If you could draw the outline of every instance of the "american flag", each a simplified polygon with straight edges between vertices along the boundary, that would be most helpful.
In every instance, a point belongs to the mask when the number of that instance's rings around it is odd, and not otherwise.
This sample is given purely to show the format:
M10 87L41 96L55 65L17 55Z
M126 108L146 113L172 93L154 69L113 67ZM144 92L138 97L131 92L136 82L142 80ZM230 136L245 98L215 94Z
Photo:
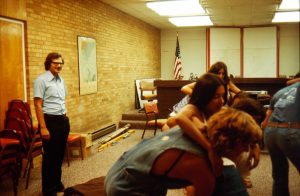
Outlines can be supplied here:
M176 80L180 79L180 75L182 67L181 64L180 49L178 37L178 34L177 37L177 41L176 46L175 59L174 72L174 76L175 80Z

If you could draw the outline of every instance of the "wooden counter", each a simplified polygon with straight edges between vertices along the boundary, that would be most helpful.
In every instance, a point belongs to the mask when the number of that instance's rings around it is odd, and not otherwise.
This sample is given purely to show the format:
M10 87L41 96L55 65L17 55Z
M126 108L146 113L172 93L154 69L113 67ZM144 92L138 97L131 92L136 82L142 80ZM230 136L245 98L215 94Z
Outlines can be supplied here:
M185 80L154 80L154 84L157 88L157 94L158 106L160 113L159 118L167 118L169 114L172 110L172 107L182 99L185 95L180 91L181 87L195 81ZM272 96L280 89L286 86L287 78L235 78L233 80L234 84L242 90L247 91L258 91L263 90L268 91L268 94Z
M169 114L172 110L172 107L182 99L185 95L180 91L181 87L194 81L184 80L156 80L155 79L154 84L157 88L157 95L158 107L160 114L159 113L159 118L167 118Z
M289 79L283 78L235 78L232 80L234 84L242 90L247 91L257 91L264 90L268 91L268 94L272 96L280 89L286 86L286 81Z

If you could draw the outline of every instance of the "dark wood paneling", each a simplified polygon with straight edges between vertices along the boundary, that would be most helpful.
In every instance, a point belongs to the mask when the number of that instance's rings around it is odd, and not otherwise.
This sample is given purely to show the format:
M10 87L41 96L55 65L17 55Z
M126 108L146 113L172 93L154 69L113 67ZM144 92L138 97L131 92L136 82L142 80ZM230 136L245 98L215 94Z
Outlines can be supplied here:
M247 91L253 91L264 90L268 91L268 94L272 96L280 89L286 86L286 83L287 79L285 78L234 78L232 82L242 90Z
M180 91L181 87L187 84L192 82L193 81L185 80L155 80L153 85L157 86L157 92L158 108L160 112L159 118L167 118L169 114L172 110L172 107L182 99L185 95Z
M158 96L157 98L158 102L158 106L160 113L160 118L167 118L169 113L171 112L173 106L181 100L185 95L180 91L181 87L195 81L183 80L155 80L154 83L157 88L157 92ZM263 90L268 91L268 94L272 96L280 89L286 86L287 78L236 78L232 81L242 90L247 91L258 91Z

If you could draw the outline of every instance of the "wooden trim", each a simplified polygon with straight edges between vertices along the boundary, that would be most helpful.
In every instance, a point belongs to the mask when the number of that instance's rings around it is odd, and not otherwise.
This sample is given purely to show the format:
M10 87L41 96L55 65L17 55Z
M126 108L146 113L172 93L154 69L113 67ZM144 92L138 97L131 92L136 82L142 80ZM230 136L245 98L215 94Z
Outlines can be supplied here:
M240 77L244 77L244 28L240 28Z
M235 84L257 84L261 83L268 84L285 84L287 80L286 78L234 78L233 81Z
M209 69L210 65L210 28L207 28L206 31L206 55L207 53L206 58L206 73Z
M276 76L278 79L280 72L279 68L280 54L279 56L280 52L279 54L280 50L280 30L279 26L276 26Z

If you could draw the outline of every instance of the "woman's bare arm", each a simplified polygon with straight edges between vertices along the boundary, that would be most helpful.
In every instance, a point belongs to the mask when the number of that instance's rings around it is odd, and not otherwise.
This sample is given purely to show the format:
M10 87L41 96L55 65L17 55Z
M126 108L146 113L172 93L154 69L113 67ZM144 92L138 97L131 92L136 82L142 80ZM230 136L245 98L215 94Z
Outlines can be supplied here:
M229 81L228 86L229 91L235 93L236 94L240 92L241 90L231 81Z
M293 78L295 79L291 79L286 82L287 86L288 86L295 83L300 81L300 78Z
M199 116L200 115L195 113L199 113L195 107L189 104L183 108L182 109L175 117L175 120L176 124L180 126L184 132L186 134L200 145L207 150L211 150L211 145L209 141L203 134L201 130L196 125L196 124L193 119L195 116ZM200 118L198 122L203 122L200 120ZM203 129L204 127L204 122L203 124Z
M196 83L197 82L193 82L193 83L188 84L184 86L181 88L181 92L182 92L187 95L191 95L194 87Z
M264 129L266 128L268 122L270 117L271 117L273 110L269 109L268 109L266 113L266 116L264 120L261 124L261 128Z

